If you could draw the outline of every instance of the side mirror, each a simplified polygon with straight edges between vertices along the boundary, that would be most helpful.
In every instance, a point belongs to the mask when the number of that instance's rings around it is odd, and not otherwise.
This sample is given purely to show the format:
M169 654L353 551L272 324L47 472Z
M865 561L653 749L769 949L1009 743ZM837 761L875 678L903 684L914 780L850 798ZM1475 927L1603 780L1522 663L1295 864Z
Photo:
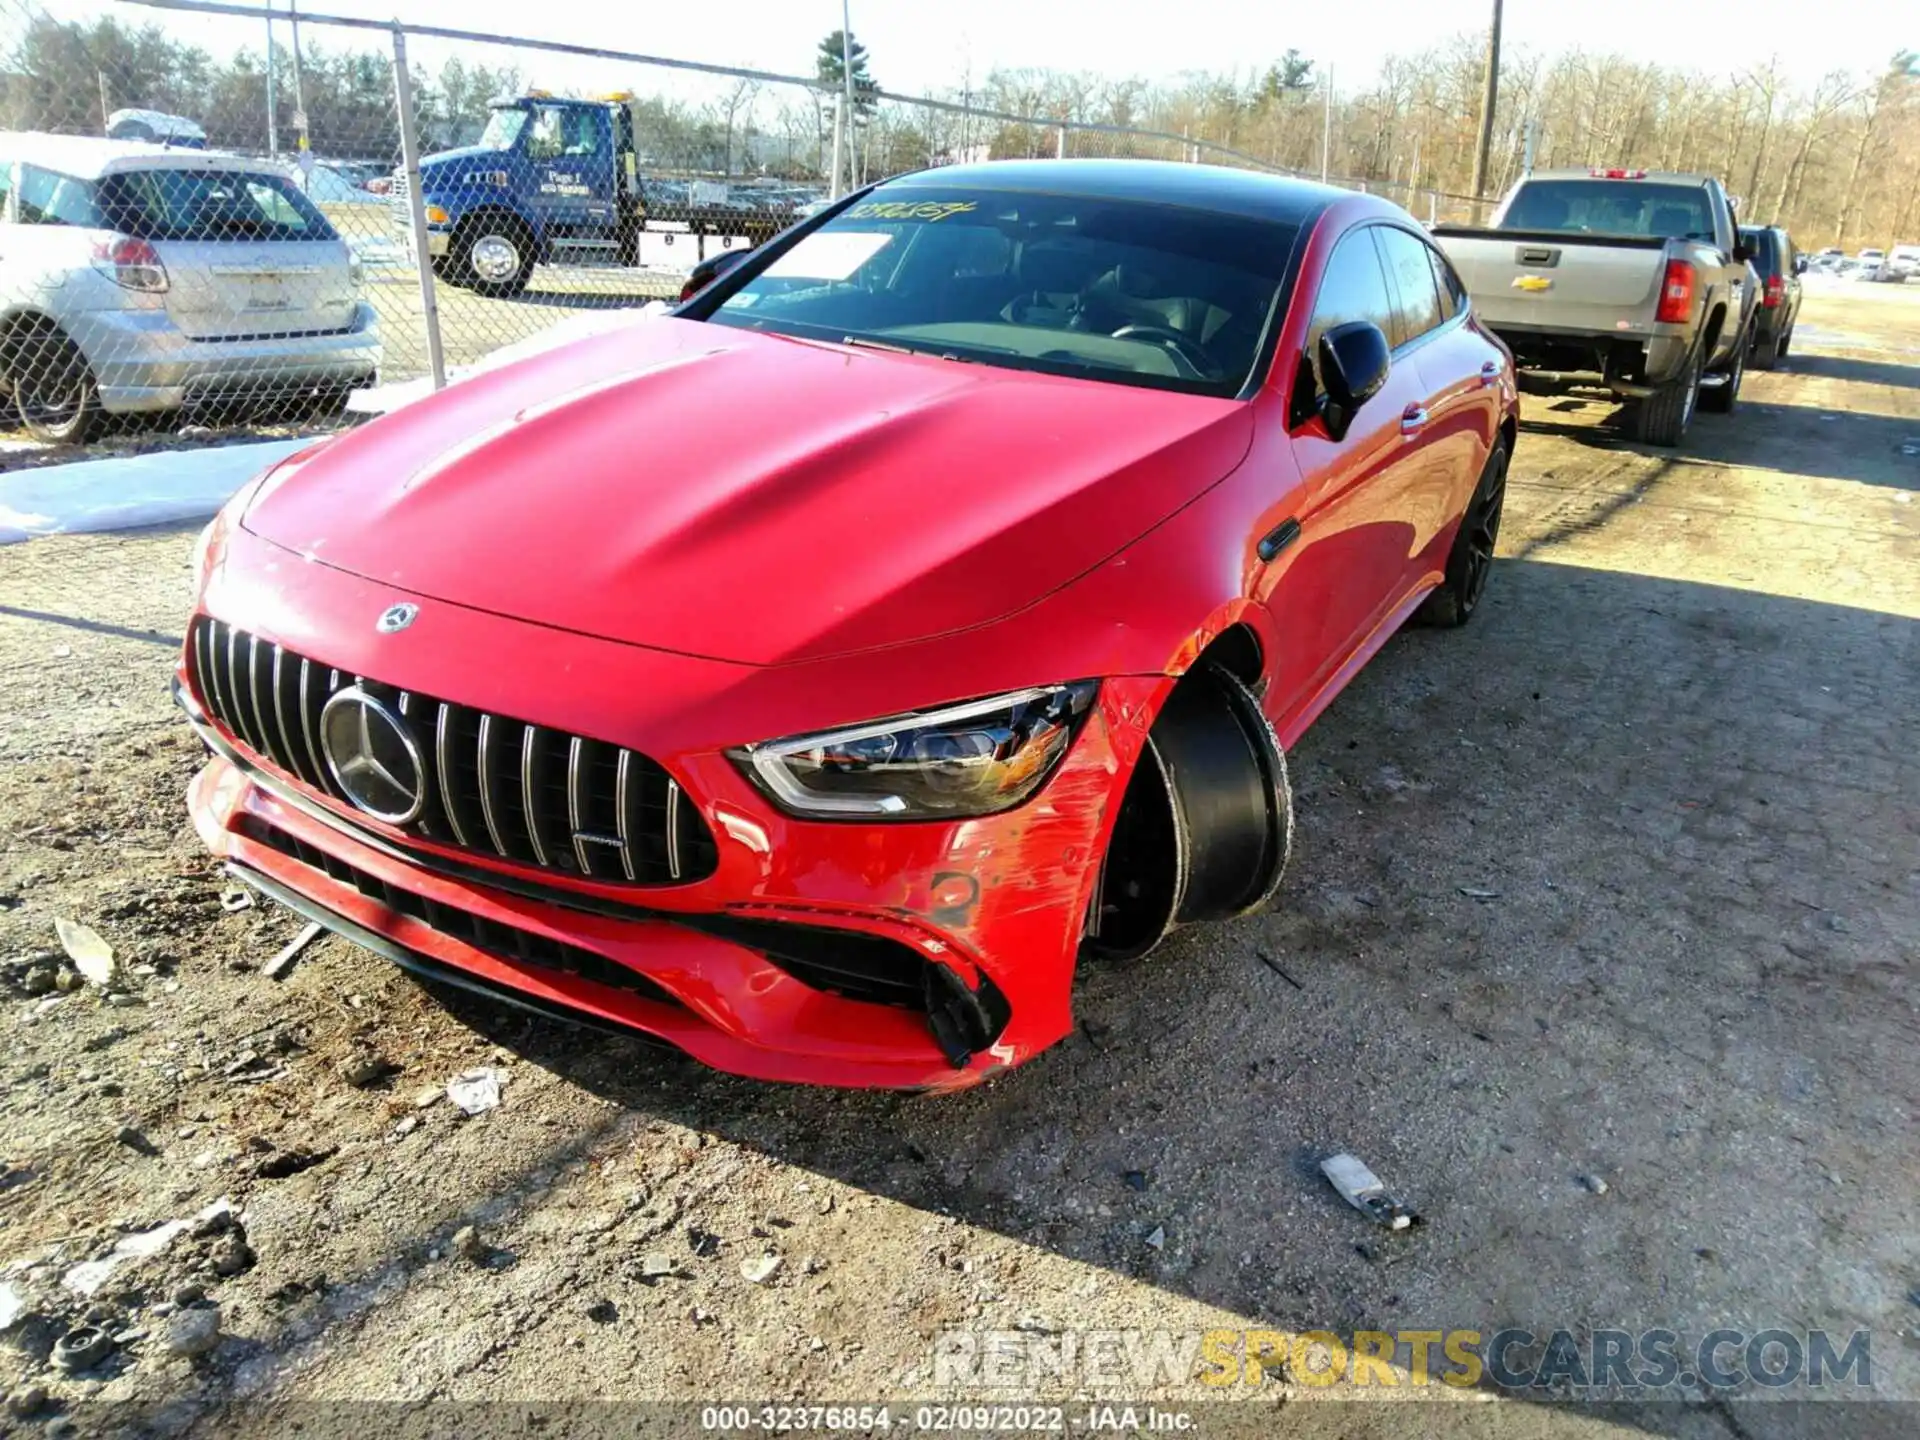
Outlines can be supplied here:
M1384 386L1390 366L1389 347L1385 335L1372 322L1356 321L1332 327L1319 338L1316 360L1321 382L1327 394L1322 416L1332 439L1343 439L1360 408Z
M1749 262L1753 257L1753 253L1750 248L1742 244L1736 244L1732 252L1733 263L1742 264Z
M1794 258L1794 273L1798 275L1807 273L1809 266L1809 262L1808 257L1801 255Z
M684 303L726 273L752 253L751 249L723 251L698 263L689 274L680 292L679 300Z

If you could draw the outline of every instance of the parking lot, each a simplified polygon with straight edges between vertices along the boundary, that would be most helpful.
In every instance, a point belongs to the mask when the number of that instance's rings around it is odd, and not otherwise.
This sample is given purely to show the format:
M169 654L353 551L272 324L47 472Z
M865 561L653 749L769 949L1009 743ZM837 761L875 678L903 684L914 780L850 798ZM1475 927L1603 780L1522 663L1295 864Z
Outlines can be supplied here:
M199 754L165 694L188 603L190 531L54 538L0 549L0 959L6 1035L0 1261L41 1318L10 1330L0 1382L37 1381L80 1418L87 1398L170 1400L169 1424L238 1396L291 1416L315 1399L883 1399L933 1395L932 1337L963 1328L1616 1329L1870 1330L1877 1392L1920 1401L1920 1011L1920 287L1810 285L1794 354L1779 373L1750 373L1735 416L1702 415L1678 452L1627 443L1597 400L1528 398L1489 599L1469 628L1399 636L1315 726L1293 758L1300 827L1293 868L1270 914L1178 937L1143 963L1082 974L1074 1039L982 1089L943 1099L773 1089L722 1078L653 1050L427 992L380 960L326 938L278 984L257 971L300 926L284 913L222 907L223 882L186 825L181 795ZM131 1228L192 1215L224 1196L241 1208L252 1264L208 1278L228 1338L196 1362L165 1354L150 1307L193 1274L191 1245L127 1266L94 1300L129 1338L92 1379L63 1378L34 1359L89 1303L47 1282ZM1845 1405L1796 1409L1739 1398L1673 1410L1528 1408L1501 1433L1867 1434L1898 1419ZM132 1003L23 989L60 916L92 924L119 953ZM1340 1149L1360 1155L1423 1219L1400 1234L1374 1229L1327 1188L1316 1162ZM485 1064L505 1072L500 1107L474 1119L417 1096ZM1426 1434L1419 1413L1383 1406L1340 1420L1338 1434ZM1330 1393L1279 1372L1250 1404ZM1206 1395L1190 1376L1155 1393Z

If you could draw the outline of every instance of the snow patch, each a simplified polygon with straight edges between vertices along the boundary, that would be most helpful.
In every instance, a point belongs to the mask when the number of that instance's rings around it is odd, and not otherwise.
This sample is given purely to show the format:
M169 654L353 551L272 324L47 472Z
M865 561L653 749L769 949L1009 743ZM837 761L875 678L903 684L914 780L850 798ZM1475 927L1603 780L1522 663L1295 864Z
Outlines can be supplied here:
M160 452L22 470L0 476L0 545L45 535L128 529L209 518L244 484L271 465L312 443L310 438Z
M0 474L0 545L47 535L118 530L210 519L236 490L270 466L314 442L314 436L289 440L187 449L55 465ZM668 312L668 304L656 300L642 307L589 311L570 316L527 338L493 350L470 365L448 371L450 384L582 339L618 330ZM349 408L360 414L384 414L431 393L431 382L423 379L353 392ZM0 440L0 450L39 448Z

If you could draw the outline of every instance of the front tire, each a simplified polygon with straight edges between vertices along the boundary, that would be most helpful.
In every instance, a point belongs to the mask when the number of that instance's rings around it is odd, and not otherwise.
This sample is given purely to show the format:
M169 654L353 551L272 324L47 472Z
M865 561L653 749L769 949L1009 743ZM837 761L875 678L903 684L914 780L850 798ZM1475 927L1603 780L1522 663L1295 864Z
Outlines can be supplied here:
M65 334L49 326L25 335L14 349L10 362L14 407L20 423L32 438L47 444L83 445L98 434L105 422L95 378L79 348Z
M1698 349L1689 356L1681 375L1638 403L1633 414L1633 433L1642 442L1664 447L1676 447L1684 437L1691 422L1698 398L1701 369L1701 358Z
M1503 440L1492 450L1463 516L1450 551L1443 581L1415 613L1420 624L1441 628L1456 628L1467 623L1477 609L1490 576L1501 521L1510 456Z
M1089 902L1081 952L1091 959L1126 962L1143 957L1180 925L1226 919L1259 911L1273 901L1291 856L1294 821L1292 795L1284 752L1257 699L1237 676L1209 662L1191 671L1177 684L1155 722L1126 791Z
M484 217L471 223L460 235L455 248L458 283L480 295L495 298L511 298L524 292L531 277L534 260L532 240L522 225L515 220Z

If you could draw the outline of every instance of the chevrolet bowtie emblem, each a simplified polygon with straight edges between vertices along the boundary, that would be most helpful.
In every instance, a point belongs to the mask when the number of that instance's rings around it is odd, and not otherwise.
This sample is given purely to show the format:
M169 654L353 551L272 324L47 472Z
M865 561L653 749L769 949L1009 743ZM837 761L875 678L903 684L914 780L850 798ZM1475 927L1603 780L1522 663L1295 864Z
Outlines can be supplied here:
M1533 292L1543 291L1551 288L1553 282L1551 278L1538 276L1524 275L1515 278L1512 282L1512 288Z

